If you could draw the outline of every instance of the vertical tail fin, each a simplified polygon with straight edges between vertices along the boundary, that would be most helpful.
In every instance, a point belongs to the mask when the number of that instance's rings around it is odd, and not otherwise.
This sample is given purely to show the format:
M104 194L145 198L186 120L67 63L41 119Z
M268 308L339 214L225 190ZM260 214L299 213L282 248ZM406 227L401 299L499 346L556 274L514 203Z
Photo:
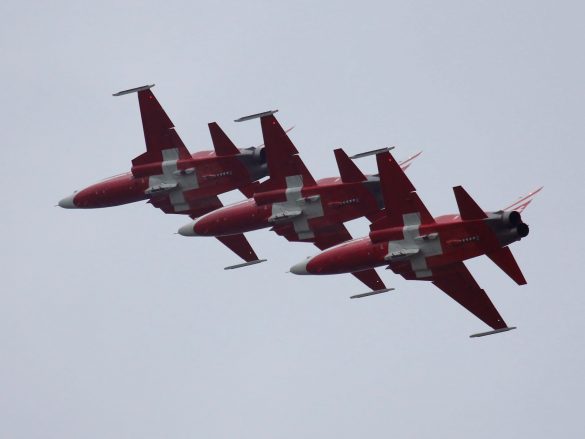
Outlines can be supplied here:
M522 272L517 263L511 251L508 247L503 247L493 252L487 253L487 256L501 269L511 278L519 285L523 285L527 283Z

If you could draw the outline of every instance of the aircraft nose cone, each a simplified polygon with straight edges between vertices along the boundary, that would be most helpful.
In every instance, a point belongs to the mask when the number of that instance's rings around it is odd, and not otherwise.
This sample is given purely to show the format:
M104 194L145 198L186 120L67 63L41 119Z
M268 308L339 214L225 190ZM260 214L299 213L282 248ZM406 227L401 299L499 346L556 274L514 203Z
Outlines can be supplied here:
M70 209L78 208L77 207L74 202L75 193L74 193L67 197L66 197L59 201L58 205L63 208Z
M194 228L195 222L191 222L191 223L185 225L181 227L178 231L179 234L183 236L199 236L195 233Z
M307 265L311 258L307 258L307 259L294 265L290 268L290 272L294 274L301 275L305 275L310 274L307 270Z

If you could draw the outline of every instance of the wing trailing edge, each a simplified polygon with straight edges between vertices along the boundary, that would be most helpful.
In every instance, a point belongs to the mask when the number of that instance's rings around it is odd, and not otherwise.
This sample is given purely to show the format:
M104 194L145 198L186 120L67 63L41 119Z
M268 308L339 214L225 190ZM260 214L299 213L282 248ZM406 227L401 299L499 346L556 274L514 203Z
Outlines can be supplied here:
M416 192L416 189L394 158L391 153L385 152L376 156L384 203L384 216L372 223L370 227L372 231L390 227L403 226L405 215L412 214L417 214L420 218L420 224L430 224L436 222Z
M160 162L164 160L163 150L177 150L172 154L175 159L189 159L191 155L183 143L176 131L174 125L150 89L150 85L115 93L115 96L136 92L138 96L139 105L141 116L146 147L146 152L135 158L132 162L133 166L145 165L156 162Z
M235 253L247 263L259 261L258 257L245 236L246 235L240 234L235 235L219 236L215 237L233 252Z

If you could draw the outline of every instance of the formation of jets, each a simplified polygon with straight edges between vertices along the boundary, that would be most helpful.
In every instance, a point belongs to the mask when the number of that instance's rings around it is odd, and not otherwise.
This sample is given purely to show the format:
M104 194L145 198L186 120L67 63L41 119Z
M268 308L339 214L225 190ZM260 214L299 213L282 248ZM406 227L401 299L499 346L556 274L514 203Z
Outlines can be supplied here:
M383 265L407 279L430 281L493 329L471 336L476 337L510 330L487 295L479 286L464 264L465 260L485 254L520 286L526 281L508 246L528 235L529 229L520 215L542 188L537 189L506 208L495 212L484 212L461 186L453 188L460 213L433 218L419 198L405 171L420 152L401 162L396 161L387 147L349 157L342 149L333 150L340 176L315 180L301 159L298 151L274 115L276 110L239 118L236 122L259 119L264 143L258 147L237 148L215 122L208 124L214 150L191 154L178 135L173 124L148 85L115 93L114 97L137 92L147 152L135 158L130 171L92 185L61 200L59 206L70 209L110 207L144 200L166 213L187 215L193 220L178 230L182 236L215 237L244 261L224 268L233 269L262 262L243 233L267 228L290 241L313 243L322 252L294 265L289 271L299 275L318 275L351 274L371 290L351 297L362 298L390 291L374 269ZM371 222L369 235L353 240L344 223L363 216ZM378 174L365 176L352 160L368 155L376 155ZM217 195L238 189L247 199L224 207Z

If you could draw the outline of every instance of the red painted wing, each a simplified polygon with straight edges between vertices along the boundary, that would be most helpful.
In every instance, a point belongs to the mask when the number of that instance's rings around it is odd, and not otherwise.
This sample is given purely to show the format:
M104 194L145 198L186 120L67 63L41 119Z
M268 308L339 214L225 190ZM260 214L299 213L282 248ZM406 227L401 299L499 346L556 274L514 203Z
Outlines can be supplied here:
M223 206L223 205L217 196L212 196L210 197L191 199L186 200L189 206L189 210L181 211L180 214L186 214L194 219L219 208ZM168 194L163 196L155 197L147 202L151 204L155 207L160 209L165 213L176 213L169 199Z
M218 240L246 262L258 260L258 257L243 234L233 235L217 237ZM185 212L193 219L215 210L223 206L217 195L212 197L200 198L189 202L189 210ZM149 201L153 206L160 208L166 213L174 213L173 208L169 201L168 197L153 199Z
M448 266L442 269L433 269L433 276L424 280L431 280L436 286L485 323L494 329L500 329L508 327L485 292L477 283L471 274L463 263L459 262Z
M333 227L321 230L313 230L315 235L314 239L314 243L320 250L324 250L352 239L351 235L347 229L343 224L338 224Z
M314 243L321 251L352 239L351 235L343 224L339 224L333 229L329 229L320 233L315 231L315 239ZM386 288L384 283L374 269L370 269L362 271L350 273L367 286L373 291L381 290Z
M176 148L179 156L174 159L189 159L191 155L174 129L174 125L154 95L150 90L138 91L138 97L147 152L132 160L133 166L143 165L155 162L159 162L163 160L162 150Z
M373 291L376 291L386 289L386 287L384 283L379 276L377 272L373 269L369 269L358 272L350 273L367 286Z
M246 185L238 188L239 191L247 198L251 198L255 195L254 194L258 189L260 185L260 183L256 181Z
M247 238L242 234L236 234L238 235L221 236L217 238L219 241L235 253L245 261L248 262L259 260L256 254L247 240Z
M219 126L216 122L213 122L208 124L209 129L212 140L213 145L217 156L225 156L236 155L240 153L240 152L231 140Z
M384 216L371 224L370 228L372 231L391 227L399 227L404 225L403 216L407 214L418 214L420 217L420 223L425 224L434 223L434 219L418 196L414 187L400 166L389 152L376 155L384 202Z
M317 184L314 179L302 161L296 148L277 120L273 115L261 117L261 125L263 134L267 163L270 179L262 185L266 190L287 187L286 177L297 176L302 176L303 184L308 186Z

